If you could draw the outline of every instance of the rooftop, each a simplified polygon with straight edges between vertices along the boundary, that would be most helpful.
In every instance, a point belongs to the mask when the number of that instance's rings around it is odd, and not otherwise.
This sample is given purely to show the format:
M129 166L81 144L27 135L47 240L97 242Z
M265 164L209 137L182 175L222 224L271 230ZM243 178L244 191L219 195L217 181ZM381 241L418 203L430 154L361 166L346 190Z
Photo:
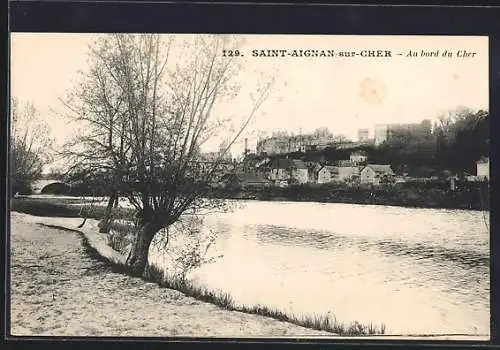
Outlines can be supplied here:
M323 166L320 171L324 169L325 169L331 173L335 173L338 174L339 170L337 166Z
M377 173L383 173L390 174L394 174L393 170L392 170L390 165L371 164L370 164L366 166L372 169Z
M279 169L288 169L292 168L301 169L307 169L307 167L305 163L301 160L290 159L286 158L277 158L272 161L271 166L272 168Z

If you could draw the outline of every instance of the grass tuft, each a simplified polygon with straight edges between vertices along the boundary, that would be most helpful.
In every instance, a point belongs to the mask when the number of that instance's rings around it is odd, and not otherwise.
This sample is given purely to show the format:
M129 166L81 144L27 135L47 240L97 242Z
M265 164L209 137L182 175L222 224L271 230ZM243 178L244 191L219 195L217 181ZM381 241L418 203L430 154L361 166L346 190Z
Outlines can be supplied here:
M328 313L324 315L306 315L298 316L287 313L281 310L262 305L247 306L243 305L237 305L232 296L228 293L220 291L213 291L189 281L181 281L165 274L162 269L153 264L148 264L144 277L162 287L177 290L190 297L213 304L228 310L241 312L269 317L277 320L316 330L329 332L343 336L353 336L382 335L386 333L386 328L385 324L376 325L372 323L364 325L356 321L348 324L339 321Z
M221 291L214 291L197 285L189 281L183 281L172 277L165 274L162 269L153 264L148 264L145 270L144 277L151 281L157 283L160 287L177 290L190 297L219 306L226 309L234 310L235 304L231 295Z

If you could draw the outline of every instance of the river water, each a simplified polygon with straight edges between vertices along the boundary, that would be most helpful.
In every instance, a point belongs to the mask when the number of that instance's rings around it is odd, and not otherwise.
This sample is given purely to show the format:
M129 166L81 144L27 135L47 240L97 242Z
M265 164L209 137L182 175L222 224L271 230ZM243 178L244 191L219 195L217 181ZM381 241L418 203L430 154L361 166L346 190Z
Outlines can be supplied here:
M476 211L423 209L382 206L293 202L270 202L248 201L240 203L242 207L230 213L212 214L205 219L204 227L218 233L213 250L224 255L214 263L204 266L193 273L190 278L205 286L230 293L237 303L249 305L261 304L296 314L333 314L340 322L385 323L388 334L456 334L489 335L489 213Z

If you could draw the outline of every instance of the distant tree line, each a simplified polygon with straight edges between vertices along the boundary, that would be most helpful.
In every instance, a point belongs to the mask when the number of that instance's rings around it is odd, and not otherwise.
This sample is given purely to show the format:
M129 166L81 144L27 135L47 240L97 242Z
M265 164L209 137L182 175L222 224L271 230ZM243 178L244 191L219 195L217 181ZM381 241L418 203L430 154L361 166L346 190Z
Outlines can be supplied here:
M426 172L433 173L442 173L446 171L459 174L476 174L476 161L489 154L489 113L482 110L475 112L469 109L459 109L446 116L443 116L433 125L432 129L428 128L415 132L409 130L398 132L376 150L372 151L374 159L391 164L397 171L402 172L417 173L414 175L426 175Z

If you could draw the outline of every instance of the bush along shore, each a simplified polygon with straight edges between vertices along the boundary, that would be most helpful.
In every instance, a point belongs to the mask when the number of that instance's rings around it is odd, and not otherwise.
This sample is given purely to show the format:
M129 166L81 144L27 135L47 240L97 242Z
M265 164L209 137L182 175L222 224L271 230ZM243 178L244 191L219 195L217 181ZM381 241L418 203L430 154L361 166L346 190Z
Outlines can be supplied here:
M320 331L324 331L341 336L361 336L386 334L386 325L382 323L378 324L373 323L367 324L362 324L356 321L350 323L340 322L331 313L298 316L277 309L262 305L247 306L243 305L238 305L230 294L220 291L214 291L196 284L188 280L180 280L168 275L160 268L154 265L148 265L142 278L147 281L157 283L160 287L178 290L186 295L205 302L213 304L230 311L236 311L264 316L285 322ZM54 198L49 199L15 198L11 203L12 211L38 216L51 217L80 218L82 214L79 208L70 205L67 201ZM114 272L132 275L126 265L115 262L102 255L82 235L82 241L86 251L91 257L106 263ZM99 219L101 214L96 210L87 214L89 218ZM115 225L113 230L120 230L121 225Z
M408 207L423 208L448 209L489 210L489 184L484 182L470 183L458 183L456 188L452 190L449 183L433 184L426 184L390 185L373 187L350 186L345 184L303 185L294 185L282 188L278 187L270 187L248 186L241 188L212 189L208 191L208 196L232 199L248 199L268 201L296 201L330 203L341 203L371 205L384 205Z

